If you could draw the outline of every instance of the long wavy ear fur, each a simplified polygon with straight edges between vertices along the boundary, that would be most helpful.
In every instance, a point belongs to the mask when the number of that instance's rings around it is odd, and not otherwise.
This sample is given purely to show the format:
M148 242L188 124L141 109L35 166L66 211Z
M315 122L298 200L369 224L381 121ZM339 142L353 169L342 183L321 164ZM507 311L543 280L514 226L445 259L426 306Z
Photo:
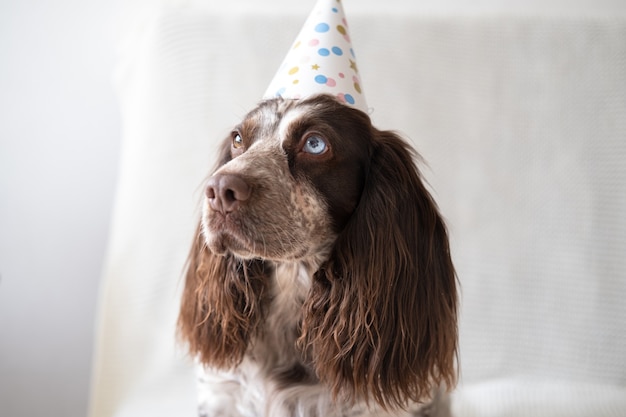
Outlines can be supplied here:
M186 279L178 322L179 336L188 344L190 353L198 358L203 364L220 368L230 368L240 363L250 341L263 317L264 298L267 293L266 289L268 266L261 260L242 261L230 256L220 256L212 254L205 246L203 237L199 229L188 262Z
M451 260L446 229L436 205L421 180L413 159L415 155L406 143L391 132L374 131L374 150L367 181L359 205L338 239L329 259L315 275L312 289L304 307L303 333L300 341L311 350L318 376L332 388L334 394L348 400L373 400L384 408L405 406L408 401L425 401L438 386L453 387L456 381L457 337L457 303L456 276Z
M250 339L254 334L263 318L264 313L263 308L267 290L268 277L271 272L268 265L259 259L243 261L230 255L224 256L215 255L207 248L199 223L186 266L186 276L178 322L178 334L180 339L188 344L189 352L200 360L203 364L220 368L230 368L240 363L245 353ZM222 145L218 159L218 166L227 162L230 158L230 140L226 139Z

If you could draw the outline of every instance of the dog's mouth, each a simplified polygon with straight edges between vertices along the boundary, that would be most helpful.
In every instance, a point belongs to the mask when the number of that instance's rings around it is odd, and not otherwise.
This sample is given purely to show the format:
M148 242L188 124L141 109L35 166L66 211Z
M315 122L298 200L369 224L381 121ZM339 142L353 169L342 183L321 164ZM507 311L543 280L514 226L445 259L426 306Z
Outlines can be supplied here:
M247 259L256 257L255 254L250 251L245 244L231 234L223 233L219 233L215 234L212 234L206 237L209 248L215 254L224 256L228 253L231 253L242 259Z
M214 254L224 256L230 253L241 259L248 259L261 258L276 261L294 261L307 258L312 249L291 241L286 241L278 235L269 230L252 232L246 227L246 223L238 216L224 215L213 212L204 216L202 224L204 237L208 247ZM255 224L255 229L259 228L260 224ZM276 227L269 227L269 229L276 229Z
M255 239L245 232L242 222L230 215L225 216L218 213L213 213L204 215L203 222L203 232L207 245L212 252L218 255L225 255L228 253L232 253L241 258L245 259L263 256L264 249L255 243Z

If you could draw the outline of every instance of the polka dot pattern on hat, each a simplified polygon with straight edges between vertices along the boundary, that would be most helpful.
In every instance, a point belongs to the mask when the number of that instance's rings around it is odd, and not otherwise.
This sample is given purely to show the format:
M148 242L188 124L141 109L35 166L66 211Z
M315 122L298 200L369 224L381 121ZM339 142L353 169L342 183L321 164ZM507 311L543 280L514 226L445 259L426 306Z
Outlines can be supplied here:
M286 98L301 98L321 93L332 94L345 104L367 111L367 107L362 88L355 56L348 30L348 25L340 0L319 0L307 20L263 97L268 98L279 96Z

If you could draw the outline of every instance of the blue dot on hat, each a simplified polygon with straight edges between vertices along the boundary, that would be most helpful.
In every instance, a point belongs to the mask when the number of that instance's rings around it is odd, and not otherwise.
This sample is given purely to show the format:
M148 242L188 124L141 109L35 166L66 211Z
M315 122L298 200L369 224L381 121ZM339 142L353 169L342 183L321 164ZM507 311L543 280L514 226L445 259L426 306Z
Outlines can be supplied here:
M347 102L352 105L355 104L355 99L349 94L345 94L344 97L346 101Z
M331 10L335 13L339 12L338 11L338 9L333 7Z
M317 32L322 33L327 32L330 28L328 24L324 23L320 23L316 25L314 29Z
M343 53L342 49L336 46L335 46L333 47L332 48L332 52L335 54L339 56L343 55Z
M317 83L322 84L326 84L327 80L327 77L323 75L317 75L314 79Z
M330 55L330 51L328 49L324 48L320 48L318 51L318 54L322 56L326 56Z

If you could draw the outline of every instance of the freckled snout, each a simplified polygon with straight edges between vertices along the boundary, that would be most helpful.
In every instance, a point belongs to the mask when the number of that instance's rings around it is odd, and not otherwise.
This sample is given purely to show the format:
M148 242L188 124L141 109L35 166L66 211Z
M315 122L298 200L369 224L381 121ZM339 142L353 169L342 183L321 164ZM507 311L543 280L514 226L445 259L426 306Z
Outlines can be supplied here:
M251 193L251 189L248 183L239 176L231 174L216 174L209 179L206 190L206 195L208 199L209 206L214 210L223 214L227 214L237 210L241 202L247 201Z

